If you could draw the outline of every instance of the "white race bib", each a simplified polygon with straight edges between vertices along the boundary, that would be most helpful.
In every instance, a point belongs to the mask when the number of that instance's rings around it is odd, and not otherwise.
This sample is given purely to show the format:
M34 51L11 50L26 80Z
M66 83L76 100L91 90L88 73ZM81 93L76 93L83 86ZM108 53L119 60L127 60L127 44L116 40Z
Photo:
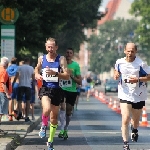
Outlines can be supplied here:
M131 77L137 77L135 76L126 74L122 74L122 85L125 89L126 87L129 88L135 88L137 85L137 83L130 83L129 80Z
M59 82L59 86L63 88L70 87L72 87L72 79L71 78L68 80L62 80L62 78Z
M50 75L46 74L46 72L47 68L43 68L45 69L42 69L42 73L43 79L44 80L47 82L58 82L58 77L57 77L54 75ZM49 68L52 70L56 72L58 72L58 68Z

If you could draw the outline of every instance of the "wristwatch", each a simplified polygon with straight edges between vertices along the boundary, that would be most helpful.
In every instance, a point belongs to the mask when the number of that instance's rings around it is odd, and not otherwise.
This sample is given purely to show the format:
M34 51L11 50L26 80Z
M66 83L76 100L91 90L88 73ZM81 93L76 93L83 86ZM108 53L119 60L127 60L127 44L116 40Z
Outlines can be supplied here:
M58 72L56 72L55 76L57 77L58 76Z

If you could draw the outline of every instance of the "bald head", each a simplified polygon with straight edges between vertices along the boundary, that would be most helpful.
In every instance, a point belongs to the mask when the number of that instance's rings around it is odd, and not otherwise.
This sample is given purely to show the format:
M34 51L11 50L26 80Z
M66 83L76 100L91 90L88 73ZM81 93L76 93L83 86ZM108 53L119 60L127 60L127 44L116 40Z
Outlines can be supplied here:
M125 51L127 49L135 49L137 52L137 46L133 43L127 43L125 47Z
M137 46L133 43L127 43L125 47L124 52L126 55L126 60L129 62L135 61L134 60L136 57L137 50Z

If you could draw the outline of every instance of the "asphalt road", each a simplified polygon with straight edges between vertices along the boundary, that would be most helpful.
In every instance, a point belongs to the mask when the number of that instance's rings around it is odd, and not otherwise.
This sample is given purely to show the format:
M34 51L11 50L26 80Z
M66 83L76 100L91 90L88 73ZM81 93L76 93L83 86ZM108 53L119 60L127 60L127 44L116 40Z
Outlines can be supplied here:
M86 99L82 100L80 99L78 110L74 112L71 123L70 122L69 135L69 139L67 140L60 139L57 137L59 132L59 126L56 134L54 142L54 146L55 150L122 150L122 144L121 129L120 131L121 125L121 115L109 109L107 105L102 103L98 100L91 96L90 101L86 101ZM38 135L38 133L40 128L40 124L33 132L28 134L24 141L22 145L17 148L17 150L47 150L46 141L47 143L47 138L43 139L41 139ZM130 149L133 150L150 150L150 128L148 127L140 127L139 130L139 139L137 143L133 143L130 139ZM112 96L117 97L117 93L109 93L108 96ZM101 89L102 91L103 87L98 87L100 91ZM47 136L48 138L49 131L47 132Z

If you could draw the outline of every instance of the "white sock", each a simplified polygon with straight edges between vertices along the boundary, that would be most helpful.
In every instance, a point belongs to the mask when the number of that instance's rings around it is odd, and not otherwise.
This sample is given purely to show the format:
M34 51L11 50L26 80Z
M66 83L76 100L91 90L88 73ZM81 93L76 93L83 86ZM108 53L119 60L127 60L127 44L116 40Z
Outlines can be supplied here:
M66 119L66 112L61 110L60 109L59 118L60 116L61 129L62 130L64 130Z

